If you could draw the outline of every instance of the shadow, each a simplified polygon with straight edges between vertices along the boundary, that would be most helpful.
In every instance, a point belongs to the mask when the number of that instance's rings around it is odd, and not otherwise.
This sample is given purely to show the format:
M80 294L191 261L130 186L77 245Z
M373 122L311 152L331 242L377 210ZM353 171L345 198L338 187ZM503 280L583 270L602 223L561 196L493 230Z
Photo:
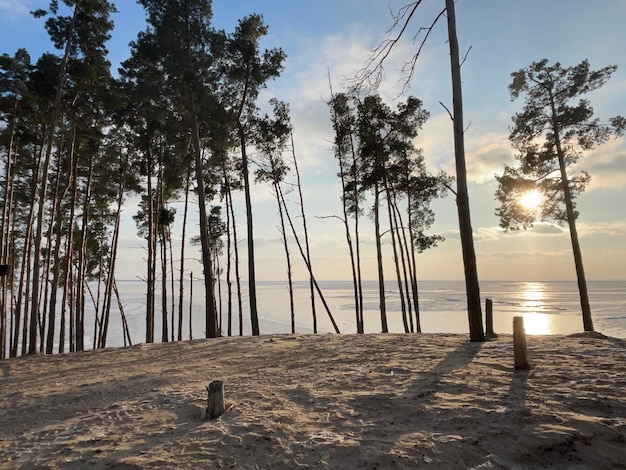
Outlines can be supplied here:
M410 380L400 395L392 391L359 395L348 402L348 407L360 412L357 426L353 426L353 433L360 436L360 445L375 448L376 461L367 464L382 468L422 465L429 464L429 452L439 453L432 445L432 436L453 435L463 439L476 439L472 430L472 418L460 404L467 402L467 394L479 396L478 391L472 389L465 377L469 366L483 347L483 343L463 343L448 353L431 367L419 371L416 379ZM409 456L394 455L393 450L398 442L411 442L411 447L415 448L416 455ZM449 408L458 407L458 413L449 413ZM452 422L446 422L446 416L452 416ZM404 371L406 376L414 375L409 371ZM452 467L454 460L452 454L450 460ZM473 463L467 460L465 464Z
M5 378L9 377L10 375L10 366L5 360L1 360L3 361L0 361L0 368L2 372L2 377Z
M527 397L528 377L533 368L526 370L516 370L512 369L512 380L509 388L507 408L503 416L507 416L511 417L516 421L524 418L530 416L530 411L527 406Z

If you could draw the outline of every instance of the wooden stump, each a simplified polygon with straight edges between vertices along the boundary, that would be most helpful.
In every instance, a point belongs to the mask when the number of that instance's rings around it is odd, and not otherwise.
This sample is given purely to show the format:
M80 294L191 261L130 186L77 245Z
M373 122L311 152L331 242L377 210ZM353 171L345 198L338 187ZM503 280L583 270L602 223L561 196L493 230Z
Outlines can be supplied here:
M530 365L528 361L526 337L523 318L522 316L517 316L513 318L513 330L514 352L514 366L516 370L526 370L530 369Z
M487 339L497 338L499 336L494 332L493 323L493 304L492 299L486 298L486 333Z
M206 415L211 419L215 419L222 415L225 411L224 396L224 386L223 381L213 381L208 385L207 390L208 394L207 403Z

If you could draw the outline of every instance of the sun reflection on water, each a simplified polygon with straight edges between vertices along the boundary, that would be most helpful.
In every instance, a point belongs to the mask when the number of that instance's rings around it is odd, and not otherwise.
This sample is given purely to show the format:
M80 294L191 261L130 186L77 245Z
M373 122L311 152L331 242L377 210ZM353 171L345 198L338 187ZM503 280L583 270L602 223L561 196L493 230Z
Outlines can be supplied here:
M549 315L537 312L545 308L544 301L544 286L540 283L534 282L530 282L525 284L522 294L523 298L521 305L523 312L524 322L524 326L527 334L534 335L547 335L552 333L551 328L551 323Z
M526 313L523 315L524 321L524 327L527 334L532 335L548 335L552 333L551 328L549 316L547 314L535 313Z

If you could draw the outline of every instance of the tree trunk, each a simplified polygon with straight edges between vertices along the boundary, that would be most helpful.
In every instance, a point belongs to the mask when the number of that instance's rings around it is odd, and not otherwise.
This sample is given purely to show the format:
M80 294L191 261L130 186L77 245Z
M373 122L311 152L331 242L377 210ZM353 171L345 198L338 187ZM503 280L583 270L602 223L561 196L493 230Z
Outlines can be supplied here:
M295 145L293 137L293 132L290 133L293 160L297 181L297 185L301 211L305 241L305 251L309 264L311 265L310 245L309 240L307 224L307 220L305 215L303 195L302 192L301 179L296 157L295 149ZM313 324L313 332L317 334L317 318L315 298L315 291L312 277L310 275L309 280L310 295L311 303L311 308Z
M155 302L155 260L156 256L155 249L155 241L156 236L154 228L154 210L152 180L152 153L150 148L147 148L147 199L148 221L148 230L147 247L148 251L147 260L147 275L146 298L146 343L150 343L154 342Z
M312 278L317 292L332 324L336 333L339 335L340 331L336 323L328 305L317 282L314 277L312 269L307 259L291 218L291 217L288 211L284 211L286 216L294 238L298 247L302 258L308 270L309 274ZM280 196L280 200L284 207L286 207L284 196L280 190L279 192Z
M0 359L6 359L6 341L8 336L9 342L9 355L13 348L13 313L7 306L7 294L9 283L13 281L13 269L14 260L9 260L9 251L11 228L11 215L13 212L13 174L12 170L13 152L15 137L15 116L11 123L11 128L7 154L5 164L5 185L3 197L2 220L2 224L0 236L0 261L4 264L9 264L10 268L9 273L0 279L0 294L1 298L0 307L0 314L2 317L2 324L0 328ZM11 315L11 319L8 330L7 327L7 314ZM14 105L14 110L17 110L18 99L16 95ZM11 292L15 287L11 284Z
M456 31L456 24L454 0L446 0L453 96L453 117L455 156L457 184L457 205L465 278L470 336L471 342L481 342L485 340L482 322L482 315L477 267L471 222L465 158L462 91L458 42Z
M56 316L57 294L60 283L60 279L61 259L60 255L64 229L63 218L61 213L63 201L70 189L72 182L72 175L74 167L76 135L76 127L74 123L72 127L72 133L68 168L70 169L64 189L60 190L61 178L61 157L59 156L57 175L57 186L53 214L56 219L54 225L54 235L55 243L54 252L52 256L53 276L50 288L51 288L49 299L49 321L46 342L46 354L53 354L53 349L56 324ZM52 237L50 237L49 244L52 244ZM67 231L71 230L70 226Z
M104 324L99 347L104 348L106 345L108 330L108 321L110 314L113 293L116 293L115 271L119 241L120 226L125 187L125 180L122 174L118 187L117 202L117 206L111 244L110 250L109 269L105 291L105 295L103 311ZM126 156L123 166L128 167L128 156ZM122 311L122 316L124 316Z
M75 213L78 201L77 200L78 191L77 182L78 159L74 151L71 165L70 184L72 189L70 213L68 223L68 233L65 251L66 253L64 262L65 266L62 283L63 285L63 292L61 305L59 338L59 345L58 349L59 355L65 351L66 321L67 305L70 304L70 315L74 313L72 290L73 292L72 281L74 242L74 229Z
M400 258L402 269L402 274L407 306L407 315L409 319L409 327L411 333L415 332L413 317L413 312L411 300L411 292L409 286L410 282L409 273L411 270L409 252L409 245L406 238L406 232L402 218L397 203L397 199L394 191L393 198L393 214L394 224L398 231L398 242L400 250ZM407 268L407 264L409 264L408 270Z
M191 107L189 115L195 159L195 166L199 204L200 226L200 233L205 293L205 314L206 332L205 334L207 338L214 338L218 336L217 323L217 313L215 309L214 290L214 278L209 240L210 236L209 233L208 220L206 208L206 201L203 163L202 158L200 139L195 101L192 95L191 100Z
M230 203L226 208L230 210L233 236L233 243L235 271L235 277L237 294L238 310L238 317L239 335L243 336L243 305L241 281L241 277L239 269L240 263L238 245L237 227L230 185L227 185L227 196Z
M34 246L35 258L35 262L33 266L32 309L30 322L29 353L36 352L37 334L37 324L39 308L39 295L40 269L39 254L41 247L42 239L45 199L47 191L48 173L55 136L55 132L60 111L61 101L63 94L65 77L70 55L72 48L70 31L71 32L78 14L78 6L75 6L72 18L68 28L68 34L58 79L56 94L46 140L44 163L41 173L40 197L37 218L37 228L35 232L35 242Z
M377 258L378 279L379 289L379 298L381 322L381 327L382 333L388 333L388 328L386 312L385 292L383 263L380 228L379 207L379 192L378 185L375 183L374 190L374 214L375 234Z
M396 277L401 304L401 312L405 333L409 333L409 328L406 305L406 300L404 294L402 282L402 276L400 270L398 251L398 242L395 231L397 227L394 223L392 209L391 193L389 189L387 181L385 177L384 181L389 225L391 238L392 240L392 245L394 264L396 273Z
M241 144L242 166L247 223L248 264L249 302L251 321L252 335L260 335L259 327L256 294L255 260L254 247L253 218L252 211L247 153L246 149L245 132L243 125L238 122L238 131Z
M230 187L225 162L222 168L222 173L224 188L224 197L226 213L226 247L227 251L226 256L226 273L227 295L227 336L232 336L233 305L232 304L232 281L231 277L232 265L232 252L233 238L231 235L232 231L231 227L233 223L231 213Z
M181 247L180 255L181 257L180 266L179 289L178 321L178 341L182 341L183 306L184 294L184 279L185 257L186 229L188 213L188 203L189 197L190 177L191 169L189 169L187 174L185 190L184 211L182 224Z
M408 246L410 256L407 257L409 261L410 269L411 287L412 291L416 322L416 332L421 333L421 323L419 303L419 294L417 276L417 266L415 254L415 245L413 237L412 215L411 208L411 200L409 195L407 203L409 235L409 248Z
M291 259L288 244L283 211L283 205L281 203L279 182L274 180L273 184L278 206L281 232L283 246L286 258L288 283L290 306L291 328L291 333L296 333L295 320L294 290L293 287L292 270ZM310 261L307 256L307 260L310 267ZM284 207L284 211L288 211L286 207ZM316 324L315 329L316 331Z
M567 171L566 172L565 156L562 148L558 126L554 100L551 95L552 120L559 165L561 176L566 208L567 219L573 251L578 286L583 319L583 323L584 331L594 331L585 273L583 264L582 253L579 241L576 225L576 213L574 209Z
M87 269L88 263L87 259L88 255L87 251L92 188L93 172L93 162L90 160L86 184L84 191L85 195L83 204L82 227L77 277L74 287L76 301L74 307L74 314L70 313L70 351L76 350L80 351L84 350L84 333L85 290ZM97 339L94 334L93 348L97 346ZM98 311L96 309L96 319L98 315Z

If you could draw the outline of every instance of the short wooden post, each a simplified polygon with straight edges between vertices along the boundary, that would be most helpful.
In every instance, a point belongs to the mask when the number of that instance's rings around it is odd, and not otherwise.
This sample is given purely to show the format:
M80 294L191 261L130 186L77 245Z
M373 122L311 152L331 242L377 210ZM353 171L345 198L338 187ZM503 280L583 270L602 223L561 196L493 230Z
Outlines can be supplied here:
M513 319L513 330L514 352L514 366L516 370L526 370L530 369L530 365L528 361L526 337L523 318L522 316L515 316Z
M494 332L493 321L493 304L492 299L486 298L486 335L488 339L496 338L499 336Z
M222 415L225 411L224 396L224 386L223 381L213 381L208 385L207 390L208 394L207 403L206 415L211 419L215 419Z

